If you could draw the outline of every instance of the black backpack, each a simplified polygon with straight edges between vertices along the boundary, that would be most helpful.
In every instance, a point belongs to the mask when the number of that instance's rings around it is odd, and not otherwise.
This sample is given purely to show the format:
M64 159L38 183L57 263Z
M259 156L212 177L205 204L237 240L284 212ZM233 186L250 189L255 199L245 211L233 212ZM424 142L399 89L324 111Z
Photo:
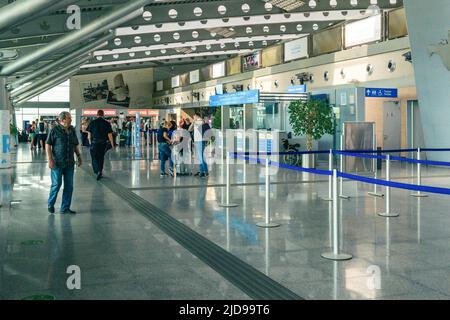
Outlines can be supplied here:
M45 130L45 124L42 122L40 122L39 125L39 132L44 132Z

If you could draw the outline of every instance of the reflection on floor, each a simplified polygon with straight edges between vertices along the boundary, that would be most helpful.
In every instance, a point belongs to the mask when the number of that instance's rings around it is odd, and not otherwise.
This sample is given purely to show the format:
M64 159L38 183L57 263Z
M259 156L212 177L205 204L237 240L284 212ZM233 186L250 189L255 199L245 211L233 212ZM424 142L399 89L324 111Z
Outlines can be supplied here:
M232 164L231 200L240 206L227 209L217 206L224 196L222 166L212 166L211 175L208 179L191 176L159 178L159 161L134 159L132 150L123 149L107 154L105 176L161 209L193 230L305 299L450 299L450 217L448 213L449 196L431 195L427 198L413 198L407 190L392 189L391 210L401 214L398 218L383 218L376 215L386 207L384 199L367 196L374 186L352 181L344 181L344 190L351 200L340 200L342 250L353 255L353 259L343 262L334 262L321 258L321 253L331 250L331 203L322 200L328 193L327 177L280 169L271 179L270 202L272 219L282 225L277 228L265 229L257 227L255 223L264 221L265 209L264 168L254 165ZM58 299L246 299L250 297L163 232L85 170L76 169L74 198L72 208L77 211L76 215L48 215L46 203L50 184L49 172L43 151L30 152L25 145L20 145L13 169L0 171L1 190L0 199L4 205L0 208L0 299L20 299L38 294L54 296ZM439 168L423 168L422 184L450 188L450 170ZM413 166L393 164L393 180L409 183L415 183ZM66 269L73 264L81 269L81 290L68 290L66 282L71 275ZM88 152L84 150L85 167L90 167Z

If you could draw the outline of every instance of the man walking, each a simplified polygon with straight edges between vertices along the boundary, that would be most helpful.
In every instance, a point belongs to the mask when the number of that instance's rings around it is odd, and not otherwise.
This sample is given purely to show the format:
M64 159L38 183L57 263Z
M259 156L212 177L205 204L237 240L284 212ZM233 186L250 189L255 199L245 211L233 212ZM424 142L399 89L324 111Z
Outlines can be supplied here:
M108 140L112 149L116 147L113 140L113 133L112 128L110 123L104 119L104 111L100 109L97 113L98 118L90 123L86 131L88 132L88 138L91 146L90 148L90 152L92 160L92 165L94 173L97 175L97 180L101 179L103 175L104 157L108 147Z
M68 213L75 214L76 212L70 209L72 199L73 189L74 165L75 165L74 152L77 157L77 165L81 166L82 162L79 147L79 142L77 137L75 128L71 124L72 121L70 112L63 111L59 116L59 123L49 133L45 146L49 164L51 171L51 179L52 183L48 203L48 210L51 214L55 212L54 206L56 202L57 196L64 178L64 187L61 206L61 213L64 214Z
M189 131L193 133L194 137L194 141L197 158L199 162L199 172L194 175L201 177L205 177L205 178L209 176L207 163L205 157L204 153L206 146L207 142L207 138L205 134L210 128L209 124L203 120L200 114L196 113L194 116L194 122L190 126Z

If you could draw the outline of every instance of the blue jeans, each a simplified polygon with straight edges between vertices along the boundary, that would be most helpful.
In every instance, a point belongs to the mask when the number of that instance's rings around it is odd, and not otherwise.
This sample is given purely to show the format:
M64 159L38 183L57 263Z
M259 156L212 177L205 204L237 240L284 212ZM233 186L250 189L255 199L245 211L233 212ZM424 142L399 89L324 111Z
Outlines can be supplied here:
M199 165L199 169L200 173L208 173L208 167L206 161L204 157L204 151L206 147L206 142L204 141L196 141L195 144L196 151L197 157L200 163Z
M61 211L68 209L70 209L72 198L73 190L73 186L74 168L75 167L71 166L66 168L57 168L51 169L51 179L52 183L49 196L48 203L48 207L52 207L55 205L58 193L62 185L64 177L64 187L61 206Z
M159 152L160 166L160 171L161 173L165 173L165 164L167 159L169 159L169 165L172 170L174 165L171 154L171 150L168 144L166 143L159 143L158 148Z

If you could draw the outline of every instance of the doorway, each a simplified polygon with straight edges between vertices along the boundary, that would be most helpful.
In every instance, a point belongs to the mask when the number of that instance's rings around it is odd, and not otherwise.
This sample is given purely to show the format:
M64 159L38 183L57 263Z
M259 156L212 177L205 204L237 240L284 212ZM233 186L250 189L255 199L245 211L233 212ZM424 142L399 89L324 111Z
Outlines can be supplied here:
M383 104L383 148L387 150L397 149L401 149L401 116L400 101L384 101Z

